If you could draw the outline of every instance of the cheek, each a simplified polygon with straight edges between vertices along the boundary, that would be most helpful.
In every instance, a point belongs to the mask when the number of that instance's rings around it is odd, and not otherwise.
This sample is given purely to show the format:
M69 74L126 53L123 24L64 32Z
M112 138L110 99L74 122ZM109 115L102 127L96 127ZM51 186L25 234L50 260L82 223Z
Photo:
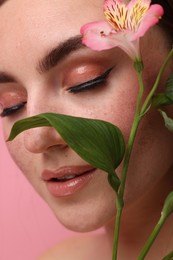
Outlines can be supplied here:
M10 154L13 159L19 167L25 163L25 157L26 159L25 153L23 148L22 139L20 135L19 137L17 137L12 141L10 141L6 142L7 147ZM11 128L12 128L13 123L9 121L11 120L7 118L4 118L2 121L2 123L4 139L7 140L9 136Z
M126 141L129 134L130 128L131 127L135 111L136 105L136 100L138 92L138 84L136 80L136 77L128 77L130 78L125 77L119 84L115 84L112 88L108 95L106 95L101 104L102 105L94 109L98 111L96 113L96 117L112 123L118 127L119 127L123 134ZM126 83L130 81L129 85Z
M30 181L32 181L32 177L30 173L34 171L34 162L31 153L28 153L24 147L22 139L22 136L18 136L20 137L16 137L16 139L12 141L8 142L7 143L7 147L10 154L12 158L19 168Z
M25 147L23 138L23 134L19 134L13 141L10 141L6 142L7 148L12 158L18 167L27 178L30 182L35 182L31 179L35 179L34 178L31 173L35 171L37 166L38 165L34 163L36 159L35 160L36 155L32 154L27 151ZM18 116L13 116L13 120L9 117L7 117L3 118L2 122L4 138L6 140L8 139L11 129L15 121L19 120L20 119L16 117Z
M16 139L15 141L11 141L7 143L7 147L9 151L10 154L16 163L20 168L24 168L23 167L22 165L27 164L25 160L25 154L23 152L22 146L23 148L23 146L21 142Z

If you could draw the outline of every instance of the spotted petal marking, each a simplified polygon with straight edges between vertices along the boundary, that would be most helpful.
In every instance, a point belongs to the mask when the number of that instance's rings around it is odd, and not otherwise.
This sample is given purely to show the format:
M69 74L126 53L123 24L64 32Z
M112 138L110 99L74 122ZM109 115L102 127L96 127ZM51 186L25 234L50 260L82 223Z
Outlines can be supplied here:
M113 26L115 31L117 32L127 28L127 20L128 10L125 4L123 3L118 2L114 0L110 1L105 1L104 8L104 14L109 23Z
M128 24L128 28L133 31L136 32L139 27L140 23L141 23L143 18L147 12L150 6L150 1L146 2L145 0L145 2L142 0L138 0L134 5L132 9L130 8L129 7Z
M130 5L125 5L121 0L117 1L118 0L106 0L104 6L104 13L105 17L108 21L114 28L115 32L126 30L128 30L136 32L143 18L147 12L149 8L150 4L151 1L138 0L132 1L128 4Z

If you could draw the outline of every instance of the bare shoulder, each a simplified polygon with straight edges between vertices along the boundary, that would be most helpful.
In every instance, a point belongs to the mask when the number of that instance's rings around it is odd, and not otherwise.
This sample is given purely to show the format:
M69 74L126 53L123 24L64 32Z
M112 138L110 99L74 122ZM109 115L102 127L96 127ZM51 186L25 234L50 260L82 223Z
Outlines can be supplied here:
M106 257L108 256L108 254L107 247L105 243L105 237L101 234L95 234L93 235L82 235L75 237L69 239L62 242L50 249L38 258L38 260L62 260L60 259L67 260L86 260L91 259L89 260L102 259L110 259ZM104 244L104 248L103 250L103 246Z

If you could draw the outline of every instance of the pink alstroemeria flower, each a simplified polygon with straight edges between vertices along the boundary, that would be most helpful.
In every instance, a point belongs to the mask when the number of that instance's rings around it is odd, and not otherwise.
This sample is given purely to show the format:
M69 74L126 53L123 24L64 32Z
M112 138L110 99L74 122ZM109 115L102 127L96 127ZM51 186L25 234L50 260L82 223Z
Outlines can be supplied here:
M116 47L120 47L124 51L134 60L140 60L139 40L147 31L151 27L156 24L164 13L162 6L156 4L150 5L152 0L132 0L127 4L124 3L123 0L104 0L104 13L106 20L104 21L98 21L89 23L83 26L80 31L83 36L82 41L86 46L94 50L99 51L109 49Z

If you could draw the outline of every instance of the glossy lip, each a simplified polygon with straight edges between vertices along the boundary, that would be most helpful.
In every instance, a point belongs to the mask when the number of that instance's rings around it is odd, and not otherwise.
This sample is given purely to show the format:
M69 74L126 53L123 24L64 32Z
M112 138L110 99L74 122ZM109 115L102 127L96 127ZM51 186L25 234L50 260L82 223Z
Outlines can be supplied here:
M49 181L53 178L58 178L69 175L79 175L84 174L84 173L92 170L95 169L94 167L89 165L84 165L86 166L67 166L61 167L55 170L49 170L47 169L43 171L42 175L42 179L45 181Z
M83 188L92 178L96 168L90 165L87 165L83 166L67 166L61 167L53 171L46 169L42 172L42 180L45 181L49 193L55 197L63 197L71 195L75 193L79 190ZM63 181L56 181L52 179L54 179L66 176L68 176L69 175L75 175L75 177L69 180Z

